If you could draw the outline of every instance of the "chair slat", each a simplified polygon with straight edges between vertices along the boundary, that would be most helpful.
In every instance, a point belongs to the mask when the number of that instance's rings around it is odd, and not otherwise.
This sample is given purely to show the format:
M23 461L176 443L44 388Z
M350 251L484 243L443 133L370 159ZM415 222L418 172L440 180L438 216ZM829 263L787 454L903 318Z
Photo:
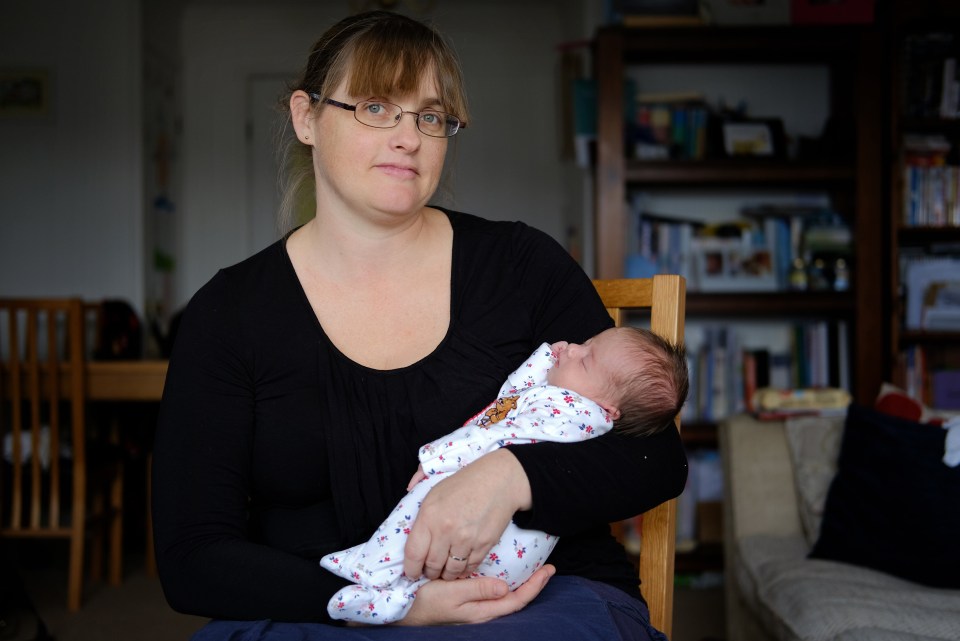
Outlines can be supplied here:
M676 344L683 342L685 309L685 279L675 275L658 275L648 279L617 279L592 281L616 326L621 326L627 322L627 313L632 310L650 310L650 330ZM669 637L672 633L674 573L675 569L676 499L672 499L642 514L642 536L639 571L643 595L649 607L651 623ZM679 415L674 422L680 430Z
M49 527L54 528L61 526L60 467L60 432L61 428L60 411L60 396L59 377L51 374L59 371L60 363L60 352L58 348L57 333L57 324L55 320L55 315L51 310L48 314L47 331L47 362L46 367L49 404L49 449L50 453L49 480L50 485L48 505Z
M23 512L22 431L23 422L22 411L22 385L21 358L19 338L19 317L17 308L11 308L8 315L9 357L9 366L12 395L11 400L11 428L12 450L11 511L9 521L9 527L13 530L21 529Z
M86 377L84 339L84 311L81 299L0 299L0 327L6 327L0 336L0 436L11 439L10 460L5 462L0 479L7 479L0 488L0 537L69 539L70 548L68 587L68 609L80 609L87 521L87 483L85 449ZM73 458L61 460L60 453L68 441Z
M29 507L29 519L30 527L36 529L40 528L43 509L42 500L41 430L41 402L40 367L38 349L38 313L36 308L30 308L27 312L27 352L26 357L28 373L27 393L30 411L29 417L31 450L30 462L31 474L31 489Z

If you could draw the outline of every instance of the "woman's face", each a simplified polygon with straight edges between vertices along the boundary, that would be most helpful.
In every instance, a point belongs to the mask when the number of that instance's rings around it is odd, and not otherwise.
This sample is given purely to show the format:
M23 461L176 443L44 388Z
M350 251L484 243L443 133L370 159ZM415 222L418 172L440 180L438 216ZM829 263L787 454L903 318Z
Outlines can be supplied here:
M314 162L317 181L318 213L325 207L344 207L356 211L366 211L393 216L413 213L425 206L434 193L440 180L448 142L446 138L431 137L419 132L414 114L404 113L396 127L374 128L357 121L353 112L332 105L321 104L311 122ZM425 73L418 90L405 95L354 96L347 93L345 80L332 95L332 99L351 105L364 101L382 101L397 104L406 112L419 112L425 109L443 110L436 93L434 75Z

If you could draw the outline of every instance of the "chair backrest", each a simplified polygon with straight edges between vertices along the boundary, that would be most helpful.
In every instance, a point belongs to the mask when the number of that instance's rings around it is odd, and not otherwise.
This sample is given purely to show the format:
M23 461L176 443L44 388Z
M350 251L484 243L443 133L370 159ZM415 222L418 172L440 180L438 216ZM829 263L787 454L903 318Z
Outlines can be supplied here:
M651 278L631 279L595 280L594 284L617 327L627 323L628 312L635 310L649 310L650 330L675 344L683 343L685 307L685 279L675 275L656 275ZM641 547L639 570L642 593L648 605L652 624L670 638L672 631L674 568L676 526L676 499L672 499L642 514ZM678 415L675 422L679 430L680 424Z
M76 529L85 527L85 392L84 311L81 299L0 299L0 442L3 448L0 479L0 536L21 537L71 537ZM70 458L59 456L68 447Z

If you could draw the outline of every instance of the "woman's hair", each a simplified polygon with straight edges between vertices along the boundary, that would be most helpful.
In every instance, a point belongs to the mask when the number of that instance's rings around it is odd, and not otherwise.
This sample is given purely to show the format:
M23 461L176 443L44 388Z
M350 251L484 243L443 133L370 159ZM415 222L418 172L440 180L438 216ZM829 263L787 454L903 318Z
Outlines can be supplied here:
M646 329L630 327L627 334L627 361L637 365L614 373L614 383L620 399L618 407L622 415L615 422L615 430L634 435L648 435L657 433L672 425L687 398L689 383L685 349L682 344L675 345L664 338Z
M464 123L469 117L465 91L459 62L452 48L434 28L406 16L386 11L371 11L348 17L328 29L313 46L301 76L293 82L283 101L283 106L288 109L290 95L297 90L318 94L321 100L328 98L346 78L348 93L357 96L387 96L417 91L425 74L433 74L442 110L457 116ZM282 233L313 216L315 208L314 180L311 147L302 143L294 136L289 135L281 142L282 198L278 223ZM314 108L318 109L323 102L317 102Z

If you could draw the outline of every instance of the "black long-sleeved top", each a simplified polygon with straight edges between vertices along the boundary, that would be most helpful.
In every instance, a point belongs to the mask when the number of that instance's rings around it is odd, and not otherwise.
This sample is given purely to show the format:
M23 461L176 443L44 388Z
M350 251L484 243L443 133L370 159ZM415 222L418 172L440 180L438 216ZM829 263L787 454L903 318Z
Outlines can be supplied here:
M461 425L494 397L503 381L541 342L583 341L612 324L588 278L563 249L548 236L521 223L492 222L457 212L447 212L454 230L450 327L436 351L409 367L387 371L369 369L347 359L330 343L310 306L281 241L239 264L221 271L192 298L181 321L164 390L154 456L153 509L160 576L169 603L179 611L216 618L326 621L326 603L344 581L318 566L322 555L366 540L403 494L417 463L417 448ZM530 480L534 509L516 514L515 523L562 537L550 560L560 572L601 580L637 595L637 579L621 548L611 537L606 523L634 515L681 493L686 477L686 457L675 429L652 437L632 438L613 433L577 444L544 443L511 447Z

